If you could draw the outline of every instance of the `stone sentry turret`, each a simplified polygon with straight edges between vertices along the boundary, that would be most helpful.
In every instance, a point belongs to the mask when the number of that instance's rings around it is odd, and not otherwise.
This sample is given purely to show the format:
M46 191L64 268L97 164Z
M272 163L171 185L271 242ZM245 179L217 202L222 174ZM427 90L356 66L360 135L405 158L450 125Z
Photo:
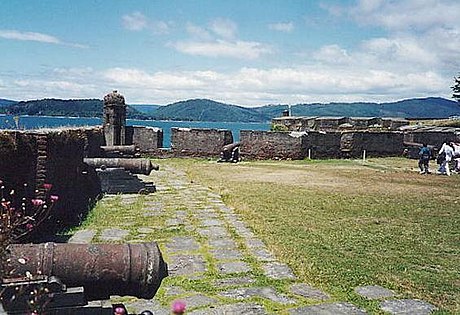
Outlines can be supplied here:
M105 140L107 146L121 145L125 145L126 108L125 100L124 96L120 94L115 90L104 97L103 104L103 108L104 124L103 122Z

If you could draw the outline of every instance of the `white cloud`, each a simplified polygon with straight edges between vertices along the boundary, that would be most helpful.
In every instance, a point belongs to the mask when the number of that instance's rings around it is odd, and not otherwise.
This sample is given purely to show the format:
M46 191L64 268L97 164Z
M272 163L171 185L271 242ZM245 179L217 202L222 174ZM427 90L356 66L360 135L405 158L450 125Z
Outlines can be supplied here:
M291 22L284 23L280 22L280 23L269 24L268 27L271 30L279 31L280 32L284 32L288 33L293 31L294 29L294 24Z
M317 51L313 53L313 58L316 60L327 63L334 64L340 64L347 63L351 61L351 59L347 51L344 49L335 44L331 45L327 45L322 47Z
M362 28L370 26L379 28L382 33L380 37L363 40L360 44L354 47L348 47L346 51L337 45L331 45L323 47L312 54L315 59L327 65L337 64L343 67L364 68L377 71L387 71L393 73L396 78L401 77L408 78L406 73L432 73L436 74L437 81L441 76L446 87L441 95L446 95L449 84L446 80L454 76L460 67L460 4L459 0L406 0L402 1L390 0L359 0L353 6L320 4L322 8L326 10L333 16L339 18L350 18L358 23ZM340 53L344 52L346 56Z
M80 44L74 43L70 43L62 41L56 37L46 34L34 32L23 32L15 30L0 30L0 38L11 39L9 40L30 41L45 43L64 45L79 48L88 48L88 46Z
M135 13L128 14L123 16L122 19L123 26L127 29L133 31L140 31L146 28L147 26L147 19L142 13L138 12L133 12Z
M171 30L171 22L167 22L159 20L153 21L149 20L145 15L139 12L132 12L134 13L124 15L122 18L122 24L125 29L132 31L138 31L149 30L156 35L160 35L169 34Z
M75 98L94 97L92 93L97 89L95 84L89 83L81 83L65 80L60 80L57 78L52 78L48 79L42 78L44 79L20 79L9 82L6 90L11 93L11 98L17 100L25 100L45 98L62 98L64 99ZM19 91L15 94L13 93Z
M273 49L268 45L253 41L246 41L236 38L237 26L232 20L219 18L212 21L208 24L208 28L204 28L191 23L187 23L186 28L187 33L192 37L187 40L182 40L168 43L168 46L173 48L182 53L190 55L200 56L216 58L220 57L242 59L257 59L263 55L272 53Z
M197 71L163 72L150 73L136 69L113 68L105 72L103 78L107 80L107 84L132 93L129 98L144 101L153 95L158 99L148 101L156 103L160 102L169 103L178 100L206 97L235 104L250 106L265 104L272 102L281 103L348 101L387 101L404 98L441 95L447 84L445 78L433 72L419 72L415 71L404 73L382 70L377 70L362 68L338 68L334 66L314 66L262 69L256 68L243 68L230 73L221 73L214 71Z
M41 33L31 32L22 32L15 30L0 30L0 37L7 39L26 41L35 41L39 42L56 44L60 44L61 42L59 39L53 36Z
M219 39L214 41L180 41L172 44L177 50L183 53L193 55L211 57L224 57L242 59L257 59L262 55L271 53L272 49L268 46L257 42L235 41L228 41Z
M350 9L351 16L361 23L382 26L389 30L396 31L425 31L430 28L434 27L449 28L453 27L458 28L460 25L460 2L456 0L426 0L422 1L418 0L393 1L373 0L360 0L358 4Z
M360 56L351 54L348 63L339 66L325 62L310 65L267 68L245 67L229 72L222 72L209 70L201 71L162 71L150 72L142 69L130 68L111 68L101 71L96 71L91 68L59 68L24 79L19 75L4 77L0 76L2 97L19 100L43 98L102 98L104 94L115 88L125 95L128 103L142 103L167 104L176 101L197 98L208 98L228 103L246 106L254 106L272 103L289 103L347 101L374 101L381 102L414 97L439 96L450 97L451 77L445 77L436 72L422 69L398 68L391 69L370 67L373 60L359 60ZM325 47L334 51L341 51L340 47Z
M193 37L194 38L201 40L211 40L212 38L211 34L205 29L192 23L187 23L186 28L187 33Z
M166 22L162 21L153 21L155 22L151 22L150 27L151 30L154 34L159 35L169 34L170 30L170 24Z
M218 18L210 22L209 29L219 37L226 39L231 39L235 38L237 30L237 24L233 21L229 19Z

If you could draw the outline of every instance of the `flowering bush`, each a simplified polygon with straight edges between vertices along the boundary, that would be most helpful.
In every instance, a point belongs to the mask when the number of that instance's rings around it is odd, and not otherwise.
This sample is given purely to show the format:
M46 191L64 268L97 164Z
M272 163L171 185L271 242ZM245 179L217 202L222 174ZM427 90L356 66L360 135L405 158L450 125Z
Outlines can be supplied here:
M43 185L45 192L45 197L41 199L36 198L28 200L25 196L27 195L27 184L24 184L24 189L23 196L17 197L15 190L10 190L9 193L5 192L5 187L0 179L0 235L11 242L16 242L30 233L46 219L49 217L49 214L52 207L58 200L58 196L49 194L52 188L52 184L47 183Z
M47 303L47 286L39 285L32 286L28 284L23 284L6 288L4 284L9 275L5 274L8 252L7 246L12 243L16 243L26 236L34 231L44 220L48 218L53 205L59 200L58 196L50 194L52 188L52 184L44 184L43 188L45 192L43 199L38 198L26 199L28 186L24 183L23 190L19 196L14 189L7 192L4 185L3 181L0 180L0 283L3 289L0 290L0 298L2 301L6 298L12 300L19 298L25 300L28 304L32 314L39 314L41 310ZM29 280L35 276L28 274L24 274L24 279Z

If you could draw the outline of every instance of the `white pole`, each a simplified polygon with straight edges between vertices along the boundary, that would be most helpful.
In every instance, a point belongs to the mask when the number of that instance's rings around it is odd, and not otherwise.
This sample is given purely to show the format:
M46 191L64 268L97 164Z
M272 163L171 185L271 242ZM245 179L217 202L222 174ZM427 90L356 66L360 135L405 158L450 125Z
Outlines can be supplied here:
M311 149L308 149L308 159L311 160Z
M363 150L363 162L367 161L366 160L366 150Z

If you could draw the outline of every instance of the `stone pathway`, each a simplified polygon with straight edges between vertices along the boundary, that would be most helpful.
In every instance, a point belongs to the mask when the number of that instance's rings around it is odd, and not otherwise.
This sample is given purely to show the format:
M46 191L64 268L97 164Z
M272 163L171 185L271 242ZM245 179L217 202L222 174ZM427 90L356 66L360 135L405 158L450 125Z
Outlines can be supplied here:
M170 304L163 304L159 301L173 301L178 298L187 304L187 314L321 314L328 315L367 314L365 311L345 301L337 301L327 293L299 281L288 266L274 257L267 247L249 228L234 211L222 202L221 197L207 188L188 181L184 173L170 168L165 168L145 178L156 183L157 192L146 196L136 195L105 196L101 202L106 202L114 198L121 198L121 203L125 208L142 201L142 213L136 214L148 221L149 217L156 219L162 226L146 226L136 227L136 237L129 236L134 219L127 215L124 225L101 231L79 230L68 241L75 243L89 243L93 241L138 242L157 240L168 266L169 277L163 281L161 288L153 300L131 299L127 302L123 301L130 313L138 314L147 309L154 314L170 314ZM364 286L355 289L356 293L367 299L379 301L381 310L393 314L430 314L436 307L420 300L398 299L396 294L389 290L378 286ZM167 230L170 237L159 240L155 238L155 231L160 228Z

